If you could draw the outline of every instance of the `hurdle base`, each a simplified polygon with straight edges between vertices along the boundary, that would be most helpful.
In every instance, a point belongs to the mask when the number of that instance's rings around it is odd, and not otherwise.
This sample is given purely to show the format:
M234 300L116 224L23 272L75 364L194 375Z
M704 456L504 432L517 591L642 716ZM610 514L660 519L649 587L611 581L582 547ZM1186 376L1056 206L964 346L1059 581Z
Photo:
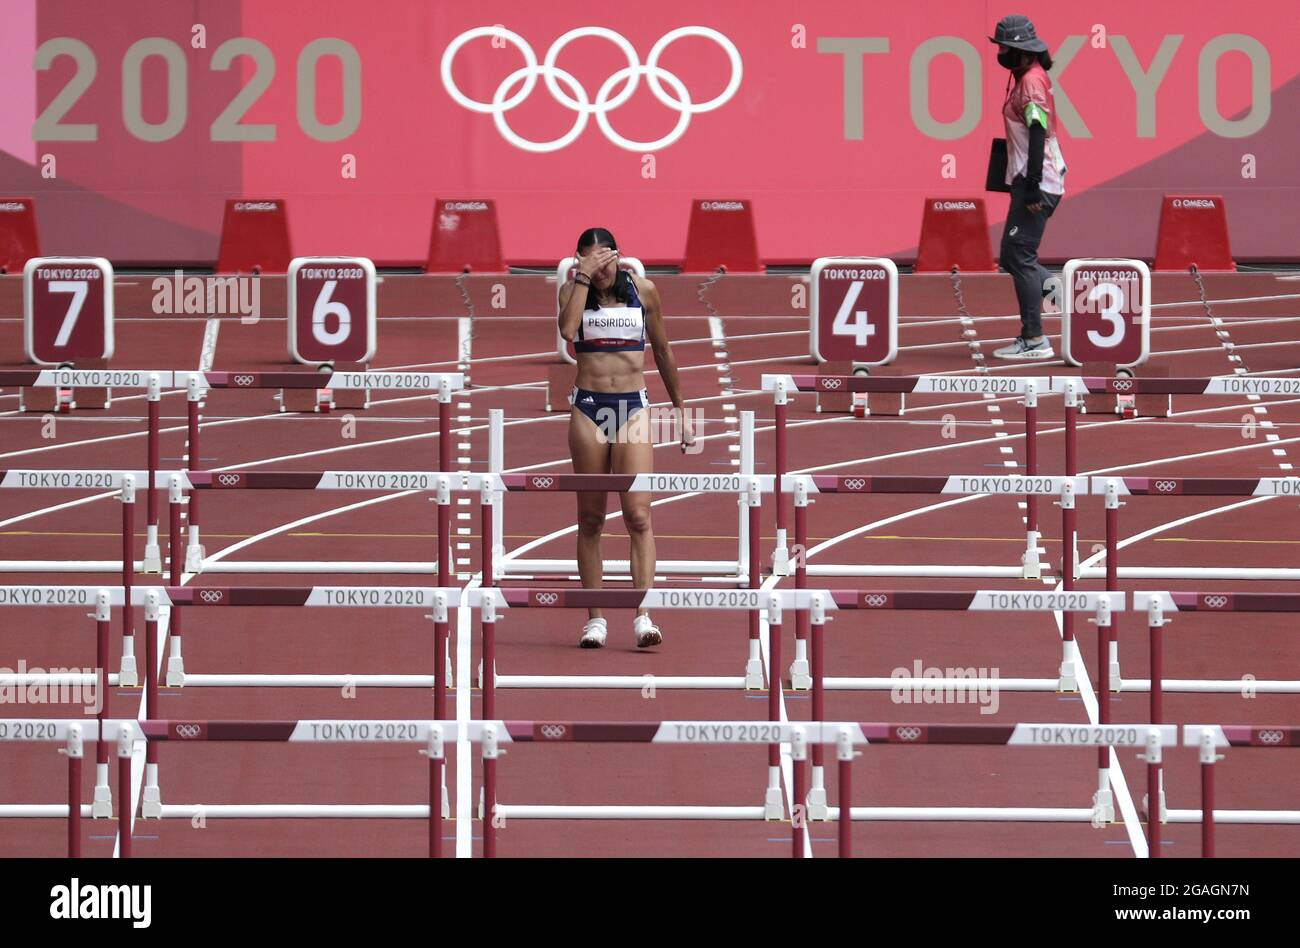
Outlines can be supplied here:
M1057 686L1057 693L1078 694L1079 690L1077 671L1078 648L1075 640L1063 641L1063 650Z
M183 657L180 655L171 655L168 660L167 672L165 681L167 687L183 688L185 684L185 674L183 662Z
M1042 566L1041 555L1046 553L1046 549L1039 546L1039 533L1031 530L1027 535L1027 546L1026 551L1022 558L1023 574L1023 579L1040 579L1042 575Z
M132 688L139 687L139 681L135 654L122 656L117 686L125 688Z
M1093 794L1092 817L1092 825L1097 828L1114 823L1115 819L1115 811L1112 791L1108 789L1100 789Z
M809 791L805 801L806 814L809 821L828 821L830 814L825 787L815 787Z
M764 800L763 817L767 822L783 820L785 813L784 800L780 786L767 786Z
M200 544L192 544L187 547L184 570L188 573L195 574L201 573L204 559L206 558L206 551L204 546Z
M808 659L796 659L790 664L789 671L792 691L809 691L812 687L812 681Z
M91 819L108 819L113 816L112 795L111 789L108 783L101 783L97 782L94 789L93 801L91 807Z
M1120 693L1123 689L1123 681L1120 672L1120 667L1118 661L1111 661L1109 664L1109 673L1110 691L1113 693Z
M1157 791L1158 807L1158 819L1161 824L1168 823L1168 811L1166 805L1165 795L1163 789ZM1151 819L1151 809L1149 799L1149 794L1144 794L1142 798L1142 811L1149 823Z
M60 411L64 391L56 387L45 387L37 388L19 387L19 408L21 412L40 413L50 413Z
M160 793L160 788L157 783L145 785L142 793L141 814L141 819L162 819L163 815ZM129 819L129 812L123 817Z
M146 544L143 561L142 560L141 571L145 573L156 573L161 574L162 570L162 560L160 547L157 542L151 542Z
M760 658L751 658L747 661L744 679L744 689L762 691L766 688L762 662Z
M791 575L789 550L783 543L774 548L771 559L772 573L776 576L787 577Z

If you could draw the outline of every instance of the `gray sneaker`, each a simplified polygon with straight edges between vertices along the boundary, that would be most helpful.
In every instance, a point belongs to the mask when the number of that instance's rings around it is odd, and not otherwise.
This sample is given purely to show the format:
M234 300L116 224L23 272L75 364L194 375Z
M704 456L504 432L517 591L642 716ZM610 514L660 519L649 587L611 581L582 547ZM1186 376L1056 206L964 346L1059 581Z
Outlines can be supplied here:
M1036 343L1030 343L1020 336L1014 339L1011 344L1002 348L995 350L994 355L999 358L1011 360L1041 360L1054 358L1055 354L1048 339L1045 335Z

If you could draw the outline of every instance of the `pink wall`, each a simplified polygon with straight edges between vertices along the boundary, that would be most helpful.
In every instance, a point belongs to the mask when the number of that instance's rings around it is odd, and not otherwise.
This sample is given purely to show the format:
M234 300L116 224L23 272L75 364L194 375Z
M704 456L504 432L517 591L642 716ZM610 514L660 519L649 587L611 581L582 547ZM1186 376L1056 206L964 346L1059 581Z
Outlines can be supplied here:
M97 55L97 79L64 121L98 123L96 142L29 142L17 137L11 100L0 139L0 191L36 196L43 236L62 252L102 253L121 261L212 260L224 197L240 194L287 199L296 251L368 255L382 262L419 261L426 254L434 196L497 198L507 260L551 260L566 254L580 229L598 222L616 231L626 252L651 260L681 258L691 199L746 197L755 201L761 255L770 261L849 253L913 256L924 197L981 194L989 139L1000 133L999 109L1005 78L986 39L1004 7L966 0L878 4L854 0L617 4L607 20L596 20L591 3L557 0L540 6L490 0L470 4L396 0L367 5L345 0L279 0L276 4L134 0L99 5L47 0L38 7L37 43L64 36L82 39ZM1220 0L1052 2L1020 3L1065 65L1057 80L1069 193L1043 247L1046 256L1152 255L1159 198L1164 189L1219 193L1227 199L1235 253L1246 258L1300 258L1300 39L1293 0L1258 0L1248 16ZM542 155L508 144L491 117L455 103L438 74L443 53L458 34L500 23L526 40L540 62L557 36L576 27L603 26L625 36L642 64L659 38L682 25L706 26L723 34L743 62L743 78L724 105L692 117L677 140L653 151L617 147L592 116L570 145ZM170 141L143 141L123 124L123 57L130 45L148 35L172 40L185 62L187 122ZM359 126L341 141L317 141L299 125L298 58L309 42L330 36L347 40L360 59ZM247 56L223 73L210 67L217 47L235 36L259 40L274 56L275 76L242 121L275 126L275 141L214 142L211 124L255 73ZM668 46L659 62L700 103L725 91L731 72L725 50L706 38L686 38ZM466 94L486 102L525 57L486 38L468 43L455 58L453 77ZM633 97L606 116L615 133L647 141L669 135L681 115L657 101L643 78ZM566 134L576 119L539 81L505 118L518 134L539 142ZM626 60L615 43L586 37L556 59L591 99ZM341 67L327 56L318 67L316 115L327 124L343 115ZM145 60L142 119L162 123L167 113L163 59ZM1169 68L1148 100L1141 102L1122 64L1147 71L1164 43ZM36 107L44 109L75 71L66 57L39 76ZM60 178L43 180L31 160L55 154ZM846 70L861 64L861 77L846 100ZM206 27L206 49L191 46L194 24ZM845 55L846 39L882 51ZM356 179L339 174L348 154L356 159ZM991 197L995 230L1006 198ZM927 70L921 58L926 48L938 50ZM1215 44L1235 47L1214 61Z

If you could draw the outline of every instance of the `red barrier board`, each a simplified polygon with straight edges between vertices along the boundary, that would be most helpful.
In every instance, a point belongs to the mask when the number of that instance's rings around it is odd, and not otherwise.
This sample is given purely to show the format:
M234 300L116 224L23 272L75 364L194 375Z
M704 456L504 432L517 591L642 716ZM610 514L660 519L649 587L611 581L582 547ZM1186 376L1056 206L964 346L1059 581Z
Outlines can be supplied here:
M983 198L926 198L915 266L915 272L948 272L955 266L964 272L995 272L997 268L990 245L985 204Z
M1194 264L1200 270L1217 270L1230 271L1236 269L1230 250L1225 203L1221 195L1165 195L1162 200L1155 259L1155 270L1186 270Z
M685 256L682 266L683 272L711 272L722 266L730 272L763 272L758 252L752 201L740 199L723 200L702 199L693 201L688 228Z
M18 273L28 260L39 255L39 246L33 201L29 198L0 198L0 273Z
M217 270L222 273L285 272L292 258L285 201L281 199L240 199L226 201L217 266Z
M428 256L424 271L436 273L459 273L467 269L476 272L504 272L508 269L503 261L496 208L494 200L440 200L436 202Z
M23 271L24 337L26 357L36 364L53 365L96 359L109 359L113 353L113 267L104 258L38 257L28 260Z
M287 300L289 353L298 362L308 364L347 362L364 363L373 357L377 344L376 295L376 272L373 262L365 258L343 257L301 257L293 259L288 269Z

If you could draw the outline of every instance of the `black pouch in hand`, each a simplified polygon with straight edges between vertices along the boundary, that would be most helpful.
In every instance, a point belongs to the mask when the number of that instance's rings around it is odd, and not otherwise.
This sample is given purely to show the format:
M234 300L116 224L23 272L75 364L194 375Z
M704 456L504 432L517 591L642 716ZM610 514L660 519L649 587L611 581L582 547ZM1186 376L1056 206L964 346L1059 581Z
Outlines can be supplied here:
M986 179L986 190L994 192L1011 192L1011 187L1005 183L1008 162L1007 145L1006 139L996 138L992 140Z

